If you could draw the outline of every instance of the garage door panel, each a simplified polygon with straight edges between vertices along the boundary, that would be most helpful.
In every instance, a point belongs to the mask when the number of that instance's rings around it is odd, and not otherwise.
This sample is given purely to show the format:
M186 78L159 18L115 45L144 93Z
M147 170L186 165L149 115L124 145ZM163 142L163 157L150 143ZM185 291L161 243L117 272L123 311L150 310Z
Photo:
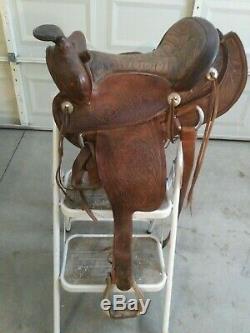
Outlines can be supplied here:
M194 15L202 16L210 21L224 33L231 31L233 31L237 33L242 41L247 54L248 64L250 64L250 26L249 22L250 12L250 2L243 0L203 0L201 1L196 1L194 12ZM237 139L250 139L250 110L249 106L250 98L250 88L249 77L247 86L237 103L232 108L229 112L216 121L212 134L213 137Z
M34 39L32 33L34 27L46 23L52 23L60 26L67 36L74 30L82 30L87 38L88 47L110 52L128 50L143 45L143 49L150 49L157 44L166 30L173 22L186 15L191 15L193 0L156 0L74 0L9 0L10 21L13 29L18 61L22 77L21 82L30 126L51 127L51 103L56 90L44 62L46 44ZM137 23L133 20L137 17ZM111 29L114 34L110 35Z
M10 7L12 15L12 22L14 30L16 44L18 51L18 57L32 57L43 58L44 56L46 44L35 40L32 34L34 28L39 25L47 23L52 23L61 27L66 35L68 35L75 30L83 30L85 33L89 43L91 43L91 29L90 25L91 13L91 0L74 0L70 1L54 0L10 0Z
M46 64L22 64L21 69L25 94L26 104L27 102L27 108L29 111L29 124L32 126L36 126L48 128L52 128L52 114L51 107L54 96L56 95L58 91L49 74L47 68Z
M19 122L17 107L13 86L10 69L8 63L3 62L1 63L0 64L0 98L1 102L0 113L0 123L5 124L12 124L10 123L18 124Z
M108 11L110 17L108 21L109 26L107 40L107 44L106 48L113 51L130 50L134 50L145 51L150 50L156 46L167 29L177 20L185 16L191 16L193 0L163 1L121 0L113 0L109 5L110 7Z
M4 36L3 27L1 17L0 15L0 57L6 57L8 52L7 53L7 49Z
M2 18L0 15L0 74L0 98L1 102L0 109L0 124L18 124L19 120L16 101L11 74L9 63L7 61L7 53L8 53L5 41L2 22Z
M232 107L230 111L216 120L216 122L214 126L212 135L218 138L222 138L235 139L233 138L242 139L250 139L250 83L249 79L244 92L236 104Z
M250 26L249 22L250 12L250 2L243 0L202 0L195 12L199 15L206 18L214 24L218 28L224 33L231 31L236 32L240 37L242 41L247 54L248 60L248 64L250 59Z

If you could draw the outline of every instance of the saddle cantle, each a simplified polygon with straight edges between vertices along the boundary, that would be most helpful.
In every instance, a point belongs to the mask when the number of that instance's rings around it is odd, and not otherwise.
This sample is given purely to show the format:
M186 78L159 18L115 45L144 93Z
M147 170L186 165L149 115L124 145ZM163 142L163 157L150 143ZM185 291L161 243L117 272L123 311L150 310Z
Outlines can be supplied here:
M193 188L203 161L207 144L215 118L226 112L237 100L245 87L247 76L247 67L245 54L241 41L235 33L222 34L207 20L196 17L189 17L178 21L166 32L157 48L150 53L143 54L134 52L119 55L87 50L85 36L79 31L73 32L67 39L57 26L51 25L40 26L34 30L34 36L41 40L54 42L56 46L49 46L46 51L46 59L49 71L60 92L53 100L53 115L60 132L60 145L59 150L61 158L63 153L62 144L64 136L81 150L72 167L72 188L80 192L84 209L95 219L85 200L82 180L85 173L89 175L89 186L101 186L105 189L112 207L114 218L114 230L112 282L121 290L129 290L134 284L131 263L132 214L136 211L151 211L159 207L165 196L166 165L164 149L165 143L169 140L173 141L179 137L183 144L184 170L180 201L180 212L188 190L190 201ZM203 142L197 159L191 184L190 183L195 157L195 142L197 129L202 123L206 123ZM58 170L57 177L58 185L64 190Z

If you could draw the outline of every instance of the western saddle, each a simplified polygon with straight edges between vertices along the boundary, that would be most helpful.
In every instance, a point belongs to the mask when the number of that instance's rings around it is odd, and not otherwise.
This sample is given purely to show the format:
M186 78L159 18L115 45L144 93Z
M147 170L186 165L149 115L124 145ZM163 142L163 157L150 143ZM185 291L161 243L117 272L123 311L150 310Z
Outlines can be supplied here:
M87 204L84 192L84 186L103 187L111 204L114 218L114 232L111 280L121 290L128 290L135 286L131 262L132 215L136 211L152 211L159 207L166 195L166 167L165 146L167 142L173 142L179 137L183 147L184 169L179 210L181 211L185 198L190 202L192 198L192 194L204 157L208 141L215 119L230 109L240 96L245 86L247 77L247 67L245 53L239 37L233 32L224 35L205 19L196 17L187 17L177 22L166 32L157 48L150 53L144 54L133 52L118 55L87 50L85 36L79 31L73 32L69 37L65 37L61 29L54 25L41 25L34 30L34 35L38 40L55 42L55 46L47 46L46 59L49 71L59 91L53 102L53 115L60 132L59 154L62 161L63 153L63 141L65 137L73 144L81 149L72 167L72 182L70 190L80 192L83 207L95 222L96 218ZM202 123L206 124L202 144L195 163L195 146L197 129ZM57 181L62 191L66 191L60 177L60 163L57 174ZM88 174L88 185L82 183L83 175Z

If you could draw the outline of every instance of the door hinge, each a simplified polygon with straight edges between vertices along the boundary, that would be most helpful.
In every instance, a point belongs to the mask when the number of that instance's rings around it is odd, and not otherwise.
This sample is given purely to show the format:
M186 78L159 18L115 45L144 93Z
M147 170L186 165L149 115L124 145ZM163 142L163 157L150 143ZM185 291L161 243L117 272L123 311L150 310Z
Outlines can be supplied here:
M11 63L17 63L17 61L16 54L14 53L8 53L8 61Z

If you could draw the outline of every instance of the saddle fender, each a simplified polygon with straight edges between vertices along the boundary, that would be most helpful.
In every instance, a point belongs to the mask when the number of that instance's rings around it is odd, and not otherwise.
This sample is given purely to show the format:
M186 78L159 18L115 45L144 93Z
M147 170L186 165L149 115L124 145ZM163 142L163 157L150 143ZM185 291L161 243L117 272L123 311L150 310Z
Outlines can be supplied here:
M136 211L151 211L159 208L165 196L165 189L166 169L164 145L164 134L160 122L156 119L140 125L110 130L98 131L96 138L96 158L98 169L99 177L111 203L114 217L114 226L113 261L113 276L119 289L124 290L130 290L132 283L131 241L132 233L132 214Z

